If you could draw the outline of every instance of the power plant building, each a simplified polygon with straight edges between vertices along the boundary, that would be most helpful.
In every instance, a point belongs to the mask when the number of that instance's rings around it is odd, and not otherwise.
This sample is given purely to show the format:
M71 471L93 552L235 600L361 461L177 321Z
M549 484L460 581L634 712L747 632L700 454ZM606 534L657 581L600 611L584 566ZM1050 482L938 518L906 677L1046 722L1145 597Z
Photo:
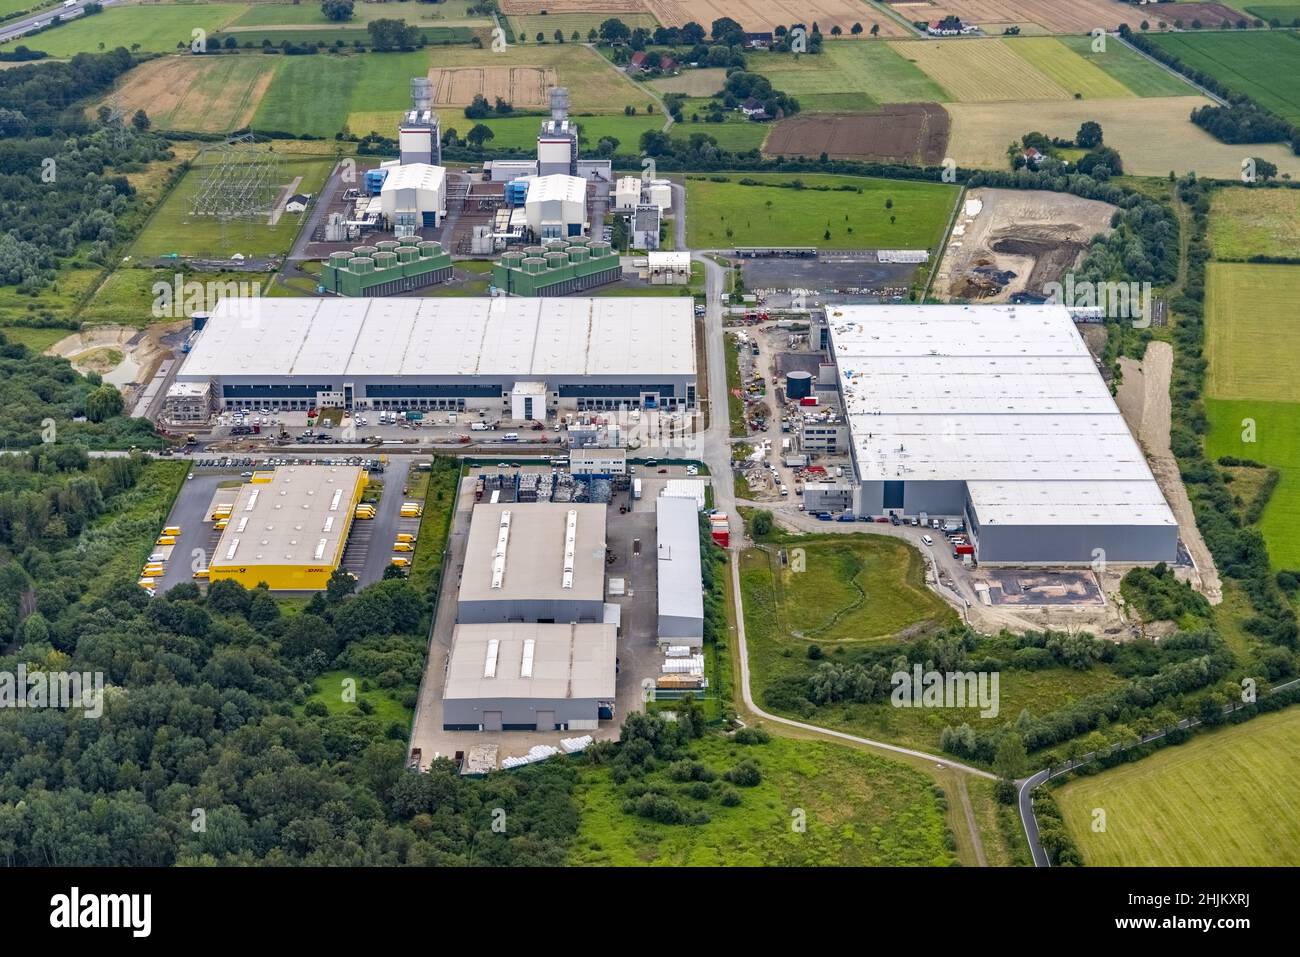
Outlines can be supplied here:
M398 137L401 165L422 164L441 166L441 145L440 122L437 114L432 109L432 86L428 77L413 77L410 84L412 108L405 113L399 127Z
M620 280L623 273L621 260L609 243L580 238L575 240L550 240L546 244L505 252L492 269L494 288L507 295L528 296L567 296Z
M525 204L527 226L538 239L574 237L585 235L588 226L587 201L587 181L580 177L564 174L541 175L529 181Z
M491 297L326 298L223 298L197 336L177 375L177 383L209 383L214 406L304 410L334 406L359 409L482 409L507 418L512 412L512 396L526 392L535 400L528 419L543 419L543 412L603 410L627 406L684 409L696 407L695 327L691 300L677 297L591 299Z
M390 167L380 190L380 204L383 215L398 238L413 236L418 229L435 228L441 224L447 213L446 171L443 167L422 163Z
M1116 405L1068 311L1061 305L840 305L828 309L829 335L850 432L855 476L854 507L858 514L964 520L978 562L996 564L1153 563L1177 558L1178 525L1145 459Z
M557 174L578 177L578 155L579 133L578 124L568 118L568 89L554 86L549 92L551 118L542 122L537 142L538 173L542 176Z

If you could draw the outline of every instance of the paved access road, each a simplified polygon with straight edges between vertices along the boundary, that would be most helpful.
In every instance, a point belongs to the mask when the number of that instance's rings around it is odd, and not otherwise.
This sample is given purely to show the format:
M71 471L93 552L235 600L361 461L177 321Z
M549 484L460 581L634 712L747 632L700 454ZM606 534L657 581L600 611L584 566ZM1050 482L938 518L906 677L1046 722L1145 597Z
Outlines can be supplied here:
M56 15L65 21L83 16L87 0L78 0L74 5L49 7L41 11L0 27L0 42L8 41L22 36L41 26L47 25ZM99 0L105 8L117 0Z

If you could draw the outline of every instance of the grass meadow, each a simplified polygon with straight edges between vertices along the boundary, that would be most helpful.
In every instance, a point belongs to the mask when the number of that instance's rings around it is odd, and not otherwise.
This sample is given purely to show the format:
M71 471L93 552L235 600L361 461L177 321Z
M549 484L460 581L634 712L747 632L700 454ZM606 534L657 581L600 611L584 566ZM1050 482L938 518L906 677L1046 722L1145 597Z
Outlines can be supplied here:
M773 737L765 744L740 745L714 733L695 743L692 758L720 775L747 758L760 766L760 784L737 789L741 802L729 807L710 799L699 800L687 794L690 785L673 782L663 768L651 773L644 782L678 798L687 808L705 810L709 822L695 825L662 824L623 812L624 789L614 784L607 768L582 766L575 796L582 816L579 831L571 846L569 864L603 866L950 866L956 859L947 844L948 825L928 775L906 764L826 742ZM792 810L798 808L806 815L806 831L792 827Z
M1295 707L1199 735L1183 745L1163 749L1153 756L1066 783L1055 794L1066 825L1088 866L1294 866L1300 863L1300 790L1294 786L1294 770L1300 755L1300 708ZM1105 812L1105 831L1093 830L1096 809Z
M816 174L731 174L727 183L701 177L688 177L688 245L693 248L726 248L741 245L802 245L826 248L935 248L941 239L957 195L955 187L934 183ZM805 186L800 190L778 184L799 181ZM755 181L760 185L741 185L740 179Z

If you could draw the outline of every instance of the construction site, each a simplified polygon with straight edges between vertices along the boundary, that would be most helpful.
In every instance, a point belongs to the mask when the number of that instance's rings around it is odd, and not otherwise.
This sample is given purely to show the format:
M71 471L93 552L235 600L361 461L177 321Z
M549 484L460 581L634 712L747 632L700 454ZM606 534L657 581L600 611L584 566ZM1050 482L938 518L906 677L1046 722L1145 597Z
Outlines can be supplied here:
M1115 206L1062 193L1033 190L1007 190L979 188L967 192L964 207L958 214L932 286L935 296L943 301L966 300L993 303L1012 301L1041 302L1047 297L1043 287L1057 280L1078 264L1093 237L1109 233Z

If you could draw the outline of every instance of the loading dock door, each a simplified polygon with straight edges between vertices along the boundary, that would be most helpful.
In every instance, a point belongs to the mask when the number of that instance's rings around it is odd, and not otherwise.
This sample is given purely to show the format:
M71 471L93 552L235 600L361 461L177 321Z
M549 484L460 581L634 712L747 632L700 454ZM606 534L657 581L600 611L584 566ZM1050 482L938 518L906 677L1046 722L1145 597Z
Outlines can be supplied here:
M502 731L502 711L485 711L483 714L483 726L485 731Z
M536 731L551 731L555 730L555 711L537 711L537 720Z

